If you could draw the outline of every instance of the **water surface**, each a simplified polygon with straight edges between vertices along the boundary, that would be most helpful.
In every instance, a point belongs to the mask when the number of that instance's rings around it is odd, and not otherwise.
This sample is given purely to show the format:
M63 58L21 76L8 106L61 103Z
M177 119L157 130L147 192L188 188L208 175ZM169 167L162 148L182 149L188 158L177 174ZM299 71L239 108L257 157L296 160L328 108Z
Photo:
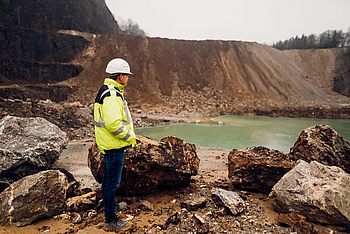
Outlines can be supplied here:
M136 133L142 135L158 140L166 136L175 136L202 147L217 147L229 151L235 148L241 148L253 146L265 146L273 149L277 149L287 153L294 144L300 133L305 128L314 125L326 124L329 125L348 141L350 141L350 120L338 119L319 119L291 118L281 117L277 118L256 116L221 116L213 120L223 122L222 126L215 124L183 124L155 127L140 128L136 129Z

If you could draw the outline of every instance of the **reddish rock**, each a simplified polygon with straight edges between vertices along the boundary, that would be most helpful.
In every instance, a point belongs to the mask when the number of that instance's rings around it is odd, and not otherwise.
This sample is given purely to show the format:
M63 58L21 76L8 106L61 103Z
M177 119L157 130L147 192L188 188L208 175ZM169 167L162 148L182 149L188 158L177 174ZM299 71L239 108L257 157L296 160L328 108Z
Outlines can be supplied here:
M126 151L125 162L122 178L122 182L119 191L124 194L143 195L157 191L159 187L165 186L174 187L189 185L191 176L198 174L200 160L197 155L195 145L187 143L179 138L173 137L165 137L158 142L138 135L137 145L135 148L131 148ZM95 178L98 182L102 182L103 172L103 156L98 150L96 146L92 146L89 151L88 164Z
M97 146L96 144L92 144L88 151L88 166L90 169L95 179L98 183L102 183L103 173L104 167L103 154L99 151Z
M269 193L273 187L283 175L293 168L295 164L294 162L288 159L288 156L279 151L260 146L261 147L254 147L242 149L233 149L228 156L228 163L229 177L233 184L238 188L261 192L265 193Z
M312 126L303 130L292 148L291 147L290 156L297 160L301 159L305 161L310 162L314 160L319 162L325 165L333 166L337 166L341 168L348 173L350 173L350 144L341 136L328 125L315 125L317 126Z

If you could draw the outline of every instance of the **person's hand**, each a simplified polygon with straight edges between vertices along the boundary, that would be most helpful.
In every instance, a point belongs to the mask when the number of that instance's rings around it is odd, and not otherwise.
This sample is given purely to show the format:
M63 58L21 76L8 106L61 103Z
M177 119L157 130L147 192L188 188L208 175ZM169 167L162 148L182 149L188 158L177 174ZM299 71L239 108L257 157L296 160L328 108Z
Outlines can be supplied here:
M136 145L136 136L134 132L133 132L128 140L131 142L131 147L135 147Z
M131 147L135 147L136 145L136 138L132 143Z

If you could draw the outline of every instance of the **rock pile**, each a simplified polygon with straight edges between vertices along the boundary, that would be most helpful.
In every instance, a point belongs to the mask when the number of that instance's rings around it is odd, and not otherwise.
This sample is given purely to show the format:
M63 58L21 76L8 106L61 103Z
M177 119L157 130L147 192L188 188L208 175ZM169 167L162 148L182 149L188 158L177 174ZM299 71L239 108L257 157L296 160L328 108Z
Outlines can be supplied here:
M58 86L48 85L46 86L42 85L34 86L33 84L29 92L26 88L23 92L19 87L11 87L14 91L9 93L3 92L6 88L0 86L0 118L10 115L26 118L33 116L43 118L54 124L67 133L70 139L79 139L93 136L92 135L93 129L91 123L91 112L92 108L83 105L79 102L70 102L65 99L68 92L67 89L73 89L64 85ZM45 95L37 92L37 90L46 91ZM31 97L30 93L38 93L36 97Z
M5 116L0 122L0 178L2 190L8 186L9 184L26 176L45 170L50 169L55 161L58 159L61 152L68 142L68 138L66 133L62 131L55 125L42 118L22 118L10 116Z
M350 227L349 199L350 195L349 191L350 181L349 169L350 147L349 143L334 131L330 126L324 125L308 127L303 130L288 155L281 152L263 147L255 147L243 149L235 149L231 151L228 157L228 167L229 177L232 183L236 188L258 192L266 193L270 193L269 198L274 204L276 210L285 214L303 217L308 221L330 225L340 225Z
M53 170L53 165L60 155L63 149L68 144L68 136L55 125L42 118L23 118L10 116L6 116L0 122L0 175L1 189L0 198L1 202L0 223L4 225L14 225L21 226L29 224L41 218L48 217L59 214L65 210L66 206L65 202L68 195L73 195L78 184L72 175L67 171L63 169L57 170Z
M141 136L137 140L137 147L127 149L120 194L138 196L158 192L162 193L160 187L178 188L174 190L165 190L169 199L166 206L152 202L152 196L145 198L118 196L118 205L119 215L128 220L136 219L129 231L133 232L212 233L255 233L290 233L294 231L301 233L327 233L337 231L350 231L349 199L350 195L350 175L339 166L346 166L345 159L349 158L349 143L327 126L313 126L303 131L289 154L264 147L254 147L243 149L233 149L228 156L228 176L230 180L205 181L202 175L190 179L198 173L200 161L195 146L175 137L165 137L158 142ZM12 184L0 194L1 211L0 223L4 225L26 225L38 219L55 215L76 225L75 232L88 226L103 223L103 216L101 194L99 190L95 191L88 189L78 190L70 173L61 169L44 171L23 178ZM88 164L96 180L101 182L103 175L103 156L94 144L89 150ZM278 214L277 223L266 217L264 210L266 207L265 203L272 203ZM149 226L140 227L136 225L139 215L153 216ZM0 133L12 135L12 128L0 127ZM24 119L21 126L28 132L32 132ZM55 159L49 159L48 168ZM299 160L309 158L308 162Z

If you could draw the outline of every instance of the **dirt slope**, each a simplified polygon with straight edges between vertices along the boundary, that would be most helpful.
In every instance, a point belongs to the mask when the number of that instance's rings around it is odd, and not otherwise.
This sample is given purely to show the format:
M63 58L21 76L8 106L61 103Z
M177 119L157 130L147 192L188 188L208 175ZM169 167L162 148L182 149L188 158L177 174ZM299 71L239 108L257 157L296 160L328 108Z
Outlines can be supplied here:
M75 60L85 68L80 75L70 80L69 83L79 85L78 91L70 98L79 100L86 104L91 103L98 87L103 82L105 66L109 60L115 57L122 57L129 61L134 74L127 89L129 102L135 104L139 103L155 105L179 107L179 102L184 106L192 105L196 106L203 105L207 102L219 106L223 104L228 108L237 105L264 106L281 106L334 105L340 103L350 103L350 99L333 91L330 84L333 77L333 68L336 62L335 56L343 51L339 49L315 50L282 52L265 45L247 42L227 41L190 41L140 37L132 37L116 35L94 35L90 40L90 46Z
M338 65L344 61L339 61L347 51L347 48L335 48L333 49L321 49L299 50L290 50L284 51L284 54L293 60L305 73L307 77L313 84L321 89L326 95L331 96L337 97L339 101L343 101L346 102L346 98L333 90L333 78L336 76Z
M73 92L69 97L69 101L79 101L88 105L93 102L96 91L103 82L105 66L110 59L117 57L123 57L129 62L135 75L127 88L127 97L132 108L151 110L163 113L196 113L216 115L221 114L269 113L274 108L278 110L292 108L304 108L325 106L335 112L339 110L333 108L339 104L348 105L346 112L350 115L350 98L336 93L333 89L350 97L350 58L344 55L345 49L279 51L268 46L256 43L232 41L191 41L156 38L123 36L117 23L103 0L21 1L0 1L0 64L0 91L5 88L7 92L0 92L0 99L12 99L20 97L24 102L27 98L44 99L48 95L37 89L30 90L29 86L41 87L45 84L56 84L52 86L48 85L45 90L56 90L63 83L63 88L74 86L69 92ZM10 84L24 84L28 86L12 93L8 92ZM33 92L38 94L31 98ZM56 101L68 101L64 99ZM337 81L334 86L333 80Z

